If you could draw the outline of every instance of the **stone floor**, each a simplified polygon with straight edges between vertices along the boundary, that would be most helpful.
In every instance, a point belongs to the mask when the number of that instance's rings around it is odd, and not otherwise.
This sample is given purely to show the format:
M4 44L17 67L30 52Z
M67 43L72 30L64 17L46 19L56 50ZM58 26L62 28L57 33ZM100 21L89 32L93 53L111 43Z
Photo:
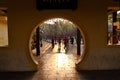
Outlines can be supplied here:
M78 57L77 56L77 55L69 53L66 53L64 47L63 43L62 45L61 43L60 51L58 51L58 45L57 43L50 53L45 53L45 55L43 57L39 58L40 57L36 58L39 64L38 69L39 69L38 73L37 71L33 79L34 80L34 79L45 80L74 80L78 79L79 80L79 75L77 71L75 69L75 62L76 62Z
M45 53L44 56L40 57L36 57L36 61L37 60L39 64L38 69L38 71L34 72L0 72L0 80L120 80L120 72L119 70L103 71L77 71L75 68L75 62L76 62L78 57L75 55L70 53L66 53L64 49L62 48L64 47L61 47L61 51L55 50L58 49L58 48L57 44L55 47L57 49L54 49L49 53Z

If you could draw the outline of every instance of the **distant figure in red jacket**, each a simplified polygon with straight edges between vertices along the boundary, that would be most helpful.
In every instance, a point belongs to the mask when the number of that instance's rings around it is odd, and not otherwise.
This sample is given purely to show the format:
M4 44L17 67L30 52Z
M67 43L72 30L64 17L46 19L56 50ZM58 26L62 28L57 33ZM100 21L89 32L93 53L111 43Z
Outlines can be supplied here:
M64 39L64 49L66 49L68 45L69 40L66 36Z

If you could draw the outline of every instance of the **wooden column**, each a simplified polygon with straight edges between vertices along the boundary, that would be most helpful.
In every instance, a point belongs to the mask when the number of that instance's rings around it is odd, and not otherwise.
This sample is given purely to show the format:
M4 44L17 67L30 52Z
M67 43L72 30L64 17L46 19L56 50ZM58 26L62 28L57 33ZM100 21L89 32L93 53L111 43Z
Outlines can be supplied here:
M114 25L115 22L117 22L117 12L113 12L113 44L119 43L118 42L117 33L116 28L117 30L117 26Z
M81 55L81 34L78 28L77 30L77 55Z
M40 54L40 44L39 46L40 43L39 38L40 40L39 34L40 30L39 32L39 26L36 30L36 41L37 39L36 44L36 56L39 56Z

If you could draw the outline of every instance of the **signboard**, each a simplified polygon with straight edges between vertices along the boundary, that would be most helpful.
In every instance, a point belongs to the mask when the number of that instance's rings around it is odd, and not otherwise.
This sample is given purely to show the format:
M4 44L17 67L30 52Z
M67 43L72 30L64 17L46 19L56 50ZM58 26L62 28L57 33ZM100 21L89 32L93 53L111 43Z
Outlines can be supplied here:
M78 0L36 0L36 5L38 10L47 9L76 9L77 7Z
M116 2L120 2L120 0L115 0Z

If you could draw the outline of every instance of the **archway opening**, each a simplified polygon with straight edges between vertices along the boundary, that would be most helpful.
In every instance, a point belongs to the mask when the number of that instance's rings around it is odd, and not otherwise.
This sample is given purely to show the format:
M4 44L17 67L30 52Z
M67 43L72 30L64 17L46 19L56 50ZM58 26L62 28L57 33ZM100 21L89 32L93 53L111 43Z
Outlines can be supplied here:
M54 66L56 65L60 67L65 67L66 63L68 65L70 65L75 67L75 62L79 60L77 59L82 59L83 55L84 55L85 41L83 34L79 27L77 26L72 22L66 19L62 18L53 18L45 21L41 24L35 27L35 29L33 31L30 41L30 49L31 54L34 59L35 60L41 65L41 64L45 63L44 66L45 69L45 64L46 66L47 67L48 65L54 65ZM47 63L47 61L52 61L50 62ZM56 68L51 67L54 69ZM52 64L49 63L53 62L52 63Z

